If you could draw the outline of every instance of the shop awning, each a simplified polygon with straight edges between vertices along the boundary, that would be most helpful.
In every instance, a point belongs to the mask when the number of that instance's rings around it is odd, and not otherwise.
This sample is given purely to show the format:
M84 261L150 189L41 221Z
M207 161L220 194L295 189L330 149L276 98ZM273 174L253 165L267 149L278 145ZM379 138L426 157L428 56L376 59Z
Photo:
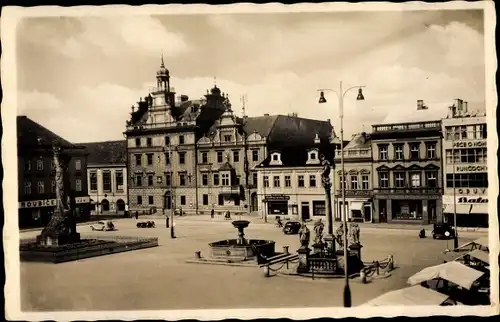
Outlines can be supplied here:
M362 210L364 203L362 202L354 201L356 202L351 202L350 205L350 209L353 210Z
M488 264L490 263L489 257L489 253L486 252L478 249L476 249L467 254L470 256L480 260Z
M477 214L488 214L488 204L478 204L476 205L472 205L472 207L470 211L470 213Z
M362 305L363 306L402 306L425 305L440 305L447 300L449 296L419 285L415 285L410 287L386 293Z
M466 205L462 204L457 204L456 207L456 213L464 214L468 214L470 213L471 205L469 204ZM444 213L454 213L454 209L455 209L453 204L447 204L445 208Z
M469 290L474 282L484 275L484 272L482 272L455 261L451 261L446 263L426 268L412 276L408 280L408 284L415 285L436 279L443 279L458 285L468 290Z

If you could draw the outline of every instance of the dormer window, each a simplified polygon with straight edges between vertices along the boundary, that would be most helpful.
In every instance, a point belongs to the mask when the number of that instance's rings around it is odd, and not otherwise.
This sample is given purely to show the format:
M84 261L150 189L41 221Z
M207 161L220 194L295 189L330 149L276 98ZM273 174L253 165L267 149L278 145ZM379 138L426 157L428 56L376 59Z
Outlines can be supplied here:
M315 154L314 152L310 154L310 158L311 160L315 160L316 158L316 152Z
M282 155L278 152L274 152L271 154L271 158L270 165L282 165L281 156Z
M320 162L319 158L318 157L318 151L317 149L313 149L309 151L308 152L308 158L306 164L319 164Z
M231 135L224 135L224 142L231 142Z
M274 162L275 161L279 161L279 155L277 154L273 154L272 158Z

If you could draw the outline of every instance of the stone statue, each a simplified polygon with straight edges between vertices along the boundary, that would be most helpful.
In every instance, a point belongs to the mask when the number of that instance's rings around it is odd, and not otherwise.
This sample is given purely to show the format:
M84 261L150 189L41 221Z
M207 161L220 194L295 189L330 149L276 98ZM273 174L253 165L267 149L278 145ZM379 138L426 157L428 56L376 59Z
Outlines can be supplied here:
M328 189L332 188L331 187L330 172L331 174L331 165L329 161L327 160L326 159L324 155L322 155L324 154L320 155L321 164L323 168L322 174L321 175L323 186Z
M316 223L315 221L314 228L315 236L314 243L317 244L322 244L323 233L324 227L324 222L323 224L321 217Z
M356 223L350 223L350 225L348 233L349 246L357 244L360 244L360 228L358 224Z
M335 239L341 248L344 247L344 224L345 223L341 222L338 227L335 231ZM349 233L349 232L350 231L346 232Z
M301 246L302 248L306 248L309 246L310 238L310 231L308 227L306 226L305 222L302 222L301 227L299 230L299 235Z
M76 222L74 221L73 212L71 205L75 203L69 193L68 195L65 174L66 174L69 161L69 157L62 157L60 154L60 148L54 145L53 150L53 159L55 170L56 206L52 216L48 224L37 238L38 242L42 244L60 244L69 242L71 236L75 239L79 239L79 236L76 232Z

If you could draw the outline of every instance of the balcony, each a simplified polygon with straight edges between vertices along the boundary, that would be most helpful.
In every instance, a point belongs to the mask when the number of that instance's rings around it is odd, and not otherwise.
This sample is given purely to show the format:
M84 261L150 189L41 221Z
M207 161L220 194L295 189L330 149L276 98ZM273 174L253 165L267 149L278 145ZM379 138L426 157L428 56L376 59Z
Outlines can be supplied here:
M373 195L373 191L371 190L356 190L348 189L350 190L345 190L345 196L348 197L360 197L371 198ZM341 197L342 195L342 191L341 189L337 189L335 195L337 197Z
M389 194L407 194L418 195L441 194L442 190L441 188L419 187L421 188L376 188L374 189L375 193L388 195Z
M127 131L140 131L145 130L166 129L174 128L187 127L194 126L196 125L196 121L183 121L181 122L167 122L155 123L133 124L129 124L127 121L127 125L126 127Z
M365 149L360 149L354 150L348 149L350 150L344 150L344 158L371 158L371 148L367 148ZM335 150L335 158L341 158L341 150L337 150L336 152Z
M407 123L386 124L376 125L372 125L372 132L386 132L405 131L420 130L427 129L425 130L437 129L441 130L441 121L427 121L429 122Z
M240 195L240 185L233 185L229 186L220 186L220 194L229 195Z

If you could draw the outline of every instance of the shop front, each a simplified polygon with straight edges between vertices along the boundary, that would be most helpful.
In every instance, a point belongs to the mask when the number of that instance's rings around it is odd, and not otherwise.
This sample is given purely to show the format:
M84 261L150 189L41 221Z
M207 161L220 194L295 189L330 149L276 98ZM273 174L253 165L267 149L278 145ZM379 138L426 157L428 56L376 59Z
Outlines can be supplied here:
M396 195L375 195L375 210L373 218L375 222L400 222L425 224L436 223L442 221L442 210L440 196L438 195Z
M271 194L273 195L268 195L264 197L263 201L266 206L267 210L267 216L280 217L288 215L292 211L289 211L289 203L290 197L286 195L276 194Z
M372 191L370 190L346 190L346 203L345 210L348 216L348 221L359 222L373 222ZM343 207L341 190L338 190L335 199L335 221L341 221L342 219Z
M457 189L457 194L455 197L455 204L453 201L453 195L443 195L443 201L444 215L445 221L454 225L455 212L456 214L457 222L457 226L462 227L488 227L488 198L483 195L462 195L465 193L464 189ZM484 192L487 189L479 189Z

